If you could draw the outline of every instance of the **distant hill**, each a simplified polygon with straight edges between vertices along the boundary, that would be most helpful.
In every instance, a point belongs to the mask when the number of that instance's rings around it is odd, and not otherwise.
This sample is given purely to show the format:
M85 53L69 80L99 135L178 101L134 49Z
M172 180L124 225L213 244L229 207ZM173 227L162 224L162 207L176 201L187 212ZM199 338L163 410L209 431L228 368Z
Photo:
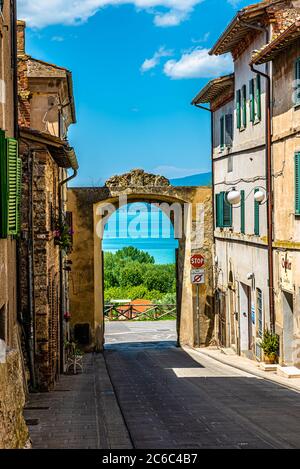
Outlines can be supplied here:
M189 176L181 178L171 179L170 181L172 185L177 186L210 186L212 183L212 176L211 172L207 173L202 173Z

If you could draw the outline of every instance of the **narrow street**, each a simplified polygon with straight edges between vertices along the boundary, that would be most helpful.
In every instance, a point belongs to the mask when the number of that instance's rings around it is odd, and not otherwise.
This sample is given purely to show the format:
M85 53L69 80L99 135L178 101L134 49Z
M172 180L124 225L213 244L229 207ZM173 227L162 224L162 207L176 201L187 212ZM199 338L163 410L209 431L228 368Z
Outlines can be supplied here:
M176 347L176 321L144 322L119 322L106 323L106 345L104 355L90 353L85 356L83 372L76 375L63 375L52 393L32 393L24 411L34 449L74 448L85 449L184 449L234 448L239 449L296 448L300 447L300 396L298 392L219 362L197 351L186 351Z
M105 356L111 378L135 448L155 449L167 448L297 448L300 444L300 397L299 393L220 363L197 352L187 353L175 346L175 322L163 322L157 323L150 322L136 323L108 323L106 329L106 347ZM172 340L163 342L163 333Z

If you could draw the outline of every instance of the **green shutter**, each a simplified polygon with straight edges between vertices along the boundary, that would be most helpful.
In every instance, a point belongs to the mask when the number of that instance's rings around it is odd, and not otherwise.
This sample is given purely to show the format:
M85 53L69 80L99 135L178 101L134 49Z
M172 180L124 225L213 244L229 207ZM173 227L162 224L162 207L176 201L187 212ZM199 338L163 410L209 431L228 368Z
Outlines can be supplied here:
M223 227L223 208L222 197L222 193L218 194L216 194L216 227Z
M232 206L228 203L226 199L227 197L225 192L222 192L223 211L223 226L226 227L231 227L232 225Z
M242 234L245 234L245 191L243 190L241 190L241 225L240 229Z
M237 128L240 129L241 129L241 91L239 90L237 90L236 95L236 110Z
M249 97L250 115L250 121L253 123L255 120L255 106L254 87L254 79L251 79L249 82Z
M246 128L247 124L247 90L246 85L243 85L242 90L242 111L243 127Z
M12 138L7 138L7 162L8 192L7 213L7 231L8 235L14 235L18 234L18 203L19 199L18 192L18 141Z
M259 203L256 201L254 201L254 234L257 236L261 235L260 234L260 203ZM254 192L256 193L259 189L257 187Z
M300 215L300 152L299 152L295 154L295 213L296 215Z
M256 77L256 118L259 120L261 120L261 77L262 76L258 75Z
M225 144L225 136L224 129L225 125L224 121L224 117L223 115L220 119L220 145L221 149L223 149Z

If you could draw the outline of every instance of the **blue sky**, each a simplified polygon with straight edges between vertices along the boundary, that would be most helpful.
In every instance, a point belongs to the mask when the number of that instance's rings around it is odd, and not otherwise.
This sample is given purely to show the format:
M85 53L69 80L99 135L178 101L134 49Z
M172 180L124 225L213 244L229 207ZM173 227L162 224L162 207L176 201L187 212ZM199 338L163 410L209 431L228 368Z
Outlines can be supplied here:
M74 185L101 185L109 176L139 167L151 172L161 173L169 177L180 177L210 170L210 138L209 115L190 106L191 100L199 90L211 77L232 71L230 57L208 58L207 51L213 44L235 13L237 8L247 5L250 1L222 0L134 0L127 2L123 0L50 0L18 0L19 18L27 20L27 52L33 56L69 68L73 74L78 123L70 129L69 137L76 150L80 165L80 171Z
M163 264L175 263L175 250L178 246L178 240L174 239L174 228L167 215L163 213L160 209L145 203L132 203L121 208L114 212L110 217L105 227L104 238L102 244L103 251L115 252L126 246L134 246L139 249L149 252L154 258L156 263Z

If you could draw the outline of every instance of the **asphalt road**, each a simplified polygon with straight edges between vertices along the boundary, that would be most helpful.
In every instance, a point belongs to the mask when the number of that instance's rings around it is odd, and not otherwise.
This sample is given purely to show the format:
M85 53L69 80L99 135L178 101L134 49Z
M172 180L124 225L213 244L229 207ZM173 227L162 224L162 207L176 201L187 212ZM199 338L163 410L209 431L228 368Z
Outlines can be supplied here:
M122 412L135 447L144 449L227 448L300 448L300 393L233 368L193 352L188 353L176 347L176 337L175 322L169 321L160 322L120 322L106 323L106 361Z

